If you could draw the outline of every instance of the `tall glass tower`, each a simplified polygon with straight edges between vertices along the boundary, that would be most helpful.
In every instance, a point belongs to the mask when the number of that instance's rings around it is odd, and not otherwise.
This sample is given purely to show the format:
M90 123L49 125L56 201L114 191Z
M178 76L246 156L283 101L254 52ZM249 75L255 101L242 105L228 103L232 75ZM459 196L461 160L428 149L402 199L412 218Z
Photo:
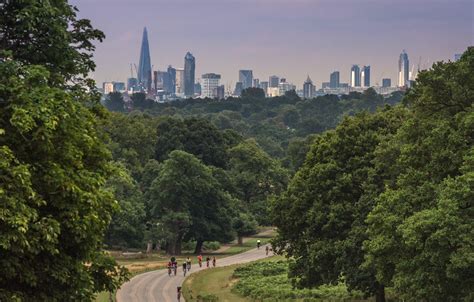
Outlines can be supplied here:
M152 76L151 65L149 45L147 31L145 26L143 33L141 48L140 53L140 58L138 72L137 77L138 75L138 83L145 89L147 93L151 93L152 81Z
M404 87L408 86L409 82L409 61L408 56L405 50L403 50L399 58L399 67L398 82L398 86L400 87Z
M363 87L371 87L370 72L370 66L363 66L361 70L361 83Z
M253 71L251 70L239 70L239 82L243 83L242 84L242 89L246 89L252 87L253 85Z
M351 78L350 84L351 82L351 87L360 87L361 85L360 68L358 65L353 65L351 69Z
M191 97L194 95L195 75L195 57L189 52L188 51L185 57L184 70L184 92L186 97Z

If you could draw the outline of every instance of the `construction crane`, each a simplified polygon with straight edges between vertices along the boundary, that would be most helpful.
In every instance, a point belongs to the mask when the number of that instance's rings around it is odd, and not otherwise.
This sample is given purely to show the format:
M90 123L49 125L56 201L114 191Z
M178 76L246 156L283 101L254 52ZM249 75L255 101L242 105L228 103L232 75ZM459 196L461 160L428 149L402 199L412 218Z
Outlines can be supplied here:
M132 63L130 63L130 66L131 78L135 78L133 76L133 70Z

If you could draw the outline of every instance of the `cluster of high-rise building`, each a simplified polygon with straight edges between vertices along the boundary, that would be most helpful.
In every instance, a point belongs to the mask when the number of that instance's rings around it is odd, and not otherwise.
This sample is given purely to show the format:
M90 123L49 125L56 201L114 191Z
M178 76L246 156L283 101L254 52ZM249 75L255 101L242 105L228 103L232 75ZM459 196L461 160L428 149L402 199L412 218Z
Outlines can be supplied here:
M103 82L103 93L118 92L132 94L138 92L144 92L150 97L160 100L168 100L197 97L222 99L228 96L240 96L243 90L252 87L261 88L268 97L280 96L294 89L301 97L308 98L326 94L345 94L355 91L361 92L372 86L379 93L384 94L409 87L415 77L414 72L409 70L409 63L408 54L403 49L398 62L398 85L394 87L390 78L383 78L381 85L372 85L371 78L371 66L354 64L350 69L349 83L341 83L340 72L336 70L330 73L329 82L321 82L321 89L316 89L316 85L309 76L303 84L303 90L296 90L296 86L289 82L285 78L274 75L270 76L266 82L254 77L253 70L249 69L243 69L238 71L238 81L232 90L221 84L221 75L216 73L206 73L201 76L200 81L196 81L196 58L188 51L184 57L184 68L176 68L170 65L164 70L152 70L147 29L144 28L143 33L138 68L135 64L136 77L133 76L133 64L131 64L131 75L126 84L122 82ZM456 61L461 55L455 55Z

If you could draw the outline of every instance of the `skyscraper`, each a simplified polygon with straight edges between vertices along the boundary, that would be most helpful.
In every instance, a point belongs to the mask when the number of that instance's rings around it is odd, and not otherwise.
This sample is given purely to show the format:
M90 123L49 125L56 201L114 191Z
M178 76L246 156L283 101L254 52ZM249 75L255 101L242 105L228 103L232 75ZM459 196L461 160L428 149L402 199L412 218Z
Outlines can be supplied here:
M408 56L405 50L403 50L399 58L398 80L398 86L401 87L407 87L409 84L409 61Z
M185 57L184 72L184 92L186 97L191 97L194 95L195 73L195 57L189 52L188 51Z
M389 78L383 78L382 81L382 87L391 87L391 79Z
M182 68L176 68L175 70L176 74L175 81L175 94L181 96L181 97L184 96L184 69Z
M147 31L146 26L143 31L142 44L141 43L140 58L138 72L138 81L141 86L149 93L151 92L152 80L152 75L150 55L149 45Z
M174 68L170 65L171 66L168 66L167 72L169 76L169 80L165 85L165 89L168 93L173 94L177 93L176 92L176 69Z
M243 83L242 84L242 89L246 89L252 87L253 85L253 71L251 70L239 70L239 82Z
M360 71L360 67L357 65L353 65L351 69L351 78L350 85L352 87L359 87L361 86Z
M303 97L306 98L310 98L314 97L315 87L308 74L307 80L304 82L303 87Z
M335 71L330 74L330 78L329 87L332 88L338 88L340 84L340 75L339 71Z
M278 87L280 81L278 76L277 76L274 75L269 77L269 87Z
M363 66L361 72L361 83L363 87L370 87L370 66Z
M202 74L202 86L201 84L202 89L201 93L201 97L205 97L212 98L214 97L215 88L216 90L219 85L219 81L221 77L221 75L213 73Z

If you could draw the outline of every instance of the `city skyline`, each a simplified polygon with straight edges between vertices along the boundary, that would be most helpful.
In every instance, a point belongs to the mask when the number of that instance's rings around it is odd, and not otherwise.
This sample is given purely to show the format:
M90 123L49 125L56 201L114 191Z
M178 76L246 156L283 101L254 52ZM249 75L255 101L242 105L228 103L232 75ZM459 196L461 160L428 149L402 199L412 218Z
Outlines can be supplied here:
M211 72L222 74L222 84L233 85L238 81L238 70L245 69L253 70L253 78L266 81L270 75L278 75L301 88L308 74L318 88L335 69L341 72L341 82L349 82L351 65L371 66L371 85L382 84L382 78L390 78L393 86L398 80L398 56L404 48L409 53L412 65L417 65L420 55L422 68L438 60L453 60L454 54L462 52L473 42L472 3L468 1L398 1L396 6L393 1L361 1L356 5L349 1L283 1L255 1L254 5L248 5L251 1L239 0L223 4L216 1L178 1L174 2L139 0L134 2L114 1L113 11L121 13L134 8L134 14L116 21L111 20L115 16L104 9L112 3L108 0L76 0L70 2L78 7L80 17L91 19L94 26L104 31L107 37L103 44L98 44L95 59L97 67L94 77L98 83L105 81L125 81L130 76L129 63L136 64L140 45L140 31L147 26L153 70L166 70L168 64L181 69L183 55L190 51L196 58L196 78L203 74ZM236 18L243 17L253 19L239 28ZM213 23L213 27L203 35L199 32L202 26ZM359 22L357 32L348 24L352 21ZM214 17L211 21L204 20L210 15ZM199 15L212 6L212 10ZM185 32L190 26L195 30ZM282 40L282 33L288 33ZM361 16L369 17L365 21ZM154 10L158 4L160 9Z

